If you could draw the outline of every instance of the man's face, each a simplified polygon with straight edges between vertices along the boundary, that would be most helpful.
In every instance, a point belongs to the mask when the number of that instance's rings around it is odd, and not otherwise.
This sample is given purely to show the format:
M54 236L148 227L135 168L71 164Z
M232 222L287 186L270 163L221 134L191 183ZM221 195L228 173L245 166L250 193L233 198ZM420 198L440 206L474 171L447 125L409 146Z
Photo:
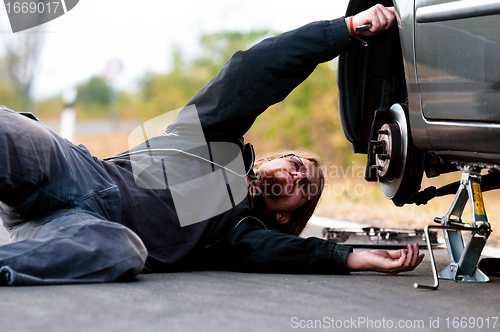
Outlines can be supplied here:
M280 212L285 213L289 213L298 209L310 199L318 193L320 184L319 171L315 165L309 160L288 156L268 161L264 161L255 172L258 180L256 184L259 190L262 194L265 200L268 211L272 213Z

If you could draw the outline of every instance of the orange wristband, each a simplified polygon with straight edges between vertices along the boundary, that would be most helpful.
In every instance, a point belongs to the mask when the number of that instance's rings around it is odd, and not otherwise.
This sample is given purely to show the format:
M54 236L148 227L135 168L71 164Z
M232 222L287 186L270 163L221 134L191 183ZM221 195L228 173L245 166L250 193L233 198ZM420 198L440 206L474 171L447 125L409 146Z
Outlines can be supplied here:
M349 34L350 35L352 36L352 32L351 29L349 21L350 23L350 17L346 20L348 20L347 26Z

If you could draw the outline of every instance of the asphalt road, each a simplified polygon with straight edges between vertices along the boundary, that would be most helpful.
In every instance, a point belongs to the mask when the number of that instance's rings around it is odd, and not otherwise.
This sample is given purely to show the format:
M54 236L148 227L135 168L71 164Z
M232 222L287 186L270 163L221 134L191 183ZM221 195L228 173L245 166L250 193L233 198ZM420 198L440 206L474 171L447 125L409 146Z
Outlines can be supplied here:
M459 283L451 281L441 281L438 291L414 289L413 283L433 283L428 254L417 270L396 276L374 273L355 273L345 276L262 274L248 274L217 271L140 275L136 281L124 283L61 286L0 287L0 331L289 331L302 330L385 331L390 329L427 331L450 330L476 331L480 323L486 331L500 331L500 323L497 319L500 315L500 277L492 277L489 283ZM435 250L438 268L442 269L448 264L446 250ZM307 230L311 234L320 232L322 227L318 226ZM5 234L0 234L0 240L5 238Z

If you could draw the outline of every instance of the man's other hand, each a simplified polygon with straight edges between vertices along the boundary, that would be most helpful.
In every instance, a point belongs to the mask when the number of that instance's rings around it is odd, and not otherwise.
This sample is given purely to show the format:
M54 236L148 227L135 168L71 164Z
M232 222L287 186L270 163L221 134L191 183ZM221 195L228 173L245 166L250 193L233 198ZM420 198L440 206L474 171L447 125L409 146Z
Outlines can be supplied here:
M353 253L349 254L347 262L347 268L352 271L375 271L396 274L405 271L412 271L419 265L425 254L419 254L418 244L413 245L409 244L407 248L396 251L375 250L358 253Z

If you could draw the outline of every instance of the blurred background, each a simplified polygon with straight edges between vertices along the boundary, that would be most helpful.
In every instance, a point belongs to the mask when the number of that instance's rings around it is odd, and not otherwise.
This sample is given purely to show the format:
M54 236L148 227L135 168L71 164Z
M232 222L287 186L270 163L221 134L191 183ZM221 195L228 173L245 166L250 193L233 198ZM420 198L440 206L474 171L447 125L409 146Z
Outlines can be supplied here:
M181 108L199 89L215 75L234 51L247 48L266 37L295 28L313 21L337 18L344 15L348 0L317 0L309 2L297 0L254 1L228 0L196 1L141 0L84 0L64 15L41 26L13 34L5 9L0 10L0 26L2 45L0 49L0 103L16 111L30 111L51 128L67 137L76 144L83 143L97 157L106 157L128 150L128 135L139 124L161 114ZM364 182L365 155L354 155L342 132L339 118L336 82L336 60L319 66L314 73L283 102L272 107L258 119L244 139L254 144L257 154L279 149L305 147L323 156L328 180L324 197L318 209L319 214L338 218L371 223L376 226L399 227L421 227L432 222L433 218L446 212L453 197L437 198L425 207L408 206L398 208L382 196L377 184ZM491 209L497 193L485 193L485 202L490 220L498 220L499 213ZM445 184L460 179L459 172L432 181L424 180L424 186Z

